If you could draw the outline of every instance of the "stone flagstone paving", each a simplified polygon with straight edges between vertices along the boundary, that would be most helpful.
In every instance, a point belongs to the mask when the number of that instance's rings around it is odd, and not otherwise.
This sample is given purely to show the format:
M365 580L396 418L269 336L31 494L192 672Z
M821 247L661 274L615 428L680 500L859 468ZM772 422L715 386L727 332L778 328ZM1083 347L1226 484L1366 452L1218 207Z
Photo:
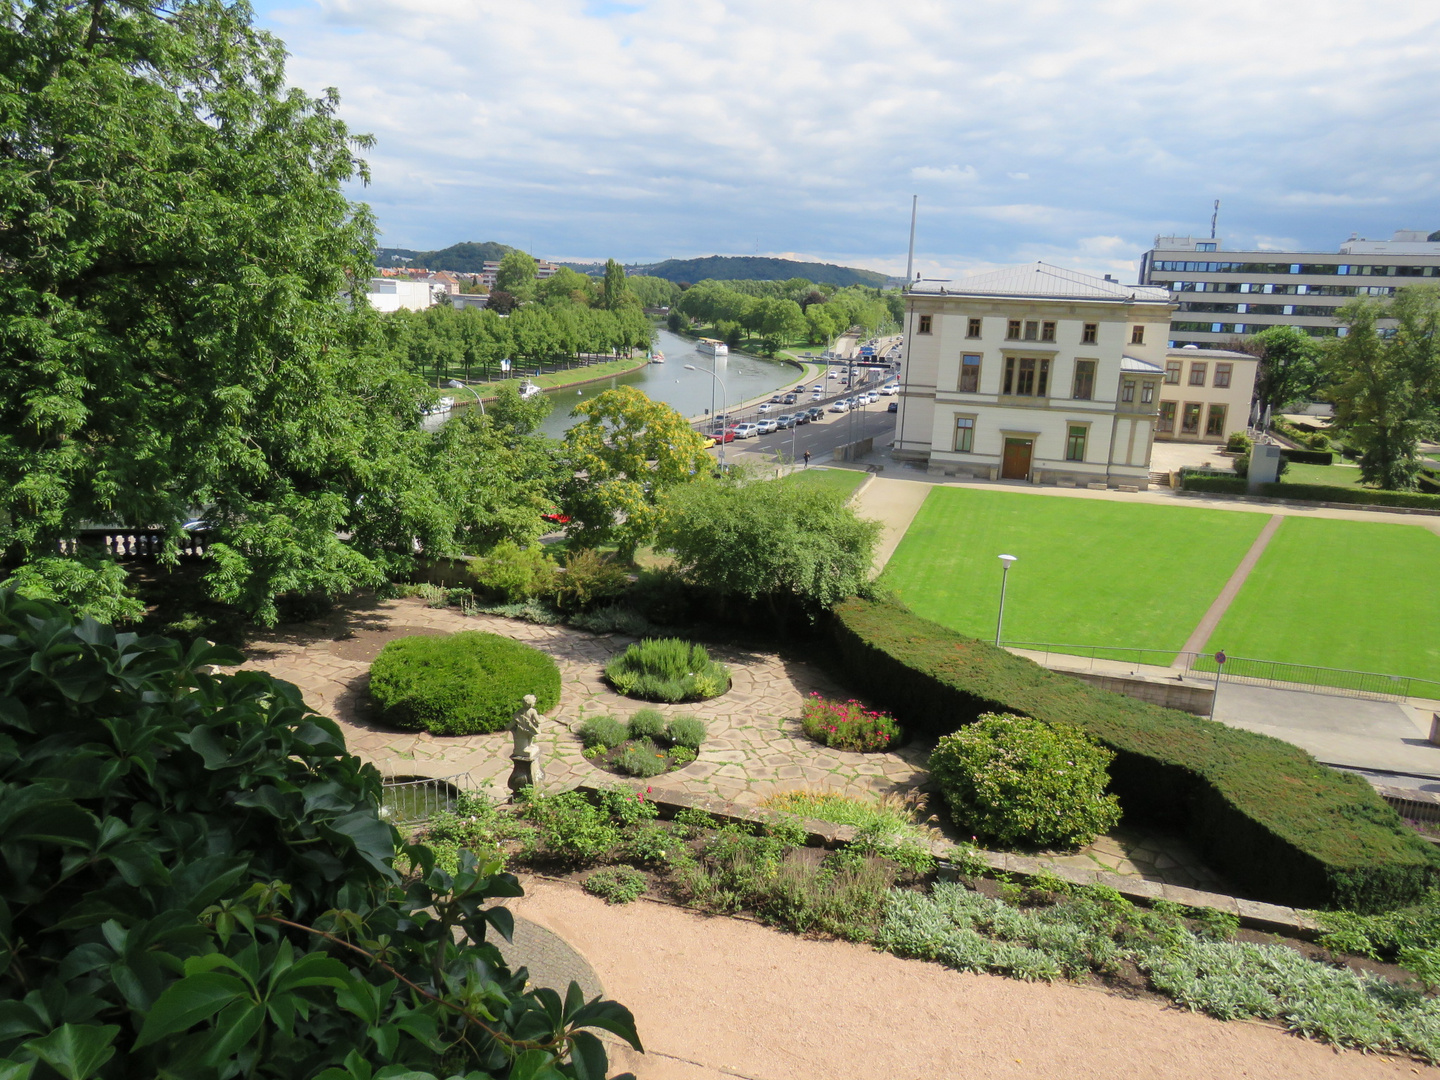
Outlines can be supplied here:
M339 723L351 751L376 765L385 777L462 778L503 795L510 768L510 733L446 737L389 728L372 718L366 691L369 665L387 641L399 636L482 630L524 641L552 655L562 672L561 698L541 732L546 790L563 790L582 783L605 784L622 779L584 759L574 728L586 717L609 713L623 719L648 704L621 697L603 683L601 667L636 639L618 634L597 635L561 626L544 626L492 616L462 616L457 609L432 609L419 599L383 600L363 598L338 608L323 621L280 628L247 646L248 666L297 684L310 707ZM710 701L680 705L648 705L667 715L686 713L704 718L709 734L695 762L656 779L666 787L751 805L776 792L807 788L868 797L909 792L926 778L925 765L934 742L917 739L891 753L857 754L820 747L803 735L798 720L803 699L812 692L842 698L846 692L817 666L763 653L711 646L711 655L731 667L731 691ZM1190 888L1217 889L1222 885L1181 841L1121 827L1077 854L1045 856L1049 862L1140 876Z

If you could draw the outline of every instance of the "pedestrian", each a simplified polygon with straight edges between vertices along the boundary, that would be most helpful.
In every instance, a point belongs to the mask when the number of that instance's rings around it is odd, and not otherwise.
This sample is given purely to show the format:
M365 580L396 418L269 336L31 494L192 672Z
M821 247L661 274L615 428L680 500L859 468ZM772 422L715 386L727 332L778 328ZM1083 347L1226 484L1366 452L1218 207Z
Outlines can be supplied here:
M809 464L811 455L808 449L803 454L804 465L807 470Z

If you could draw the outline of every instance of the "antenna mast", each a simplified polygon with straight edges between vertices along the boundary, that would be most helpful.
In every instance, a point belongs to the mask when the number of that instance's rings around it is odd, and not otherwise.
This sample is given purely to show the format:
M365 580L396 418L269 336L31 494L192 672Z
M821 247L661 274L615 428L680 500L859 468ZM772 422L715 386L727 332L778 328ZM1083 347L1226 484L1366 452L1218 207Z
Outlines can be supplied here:
M913 280L913 264L915 241L916 219L918 204L918 194L912 196L912 217L909 241L909 249L907 259L906 285L907 289Z
M1216 229L1219 209L1221 204L1219 199L1214 200L1214 207L1212 215L1210 235L1210 239L1214 240L1216 237Z

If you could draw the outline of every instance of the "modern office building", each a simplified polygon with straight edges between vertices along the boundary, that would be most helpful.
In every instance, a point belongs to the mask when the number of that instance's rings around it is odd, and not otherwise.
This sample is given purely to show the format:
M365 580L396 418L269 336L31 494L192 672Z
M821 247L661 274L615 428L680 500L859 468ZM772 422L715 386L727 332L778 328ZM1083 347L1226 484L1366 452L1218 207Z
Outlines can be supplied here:
M1140 284L1167 288L1177 306L1170 323L1170 347L1223 348L1228 342L1275 325L1293 325L1316 337L1332 336L1344 330L1334 320L1335 309L1356 296L1392 297L1396 289L1411 284L1440 283L1440 233L1400 230L1389 241L1370 241L1353 236L1334 253L1226 250L1220 240L1188 237L1156 237L1155 246L1141 258Z

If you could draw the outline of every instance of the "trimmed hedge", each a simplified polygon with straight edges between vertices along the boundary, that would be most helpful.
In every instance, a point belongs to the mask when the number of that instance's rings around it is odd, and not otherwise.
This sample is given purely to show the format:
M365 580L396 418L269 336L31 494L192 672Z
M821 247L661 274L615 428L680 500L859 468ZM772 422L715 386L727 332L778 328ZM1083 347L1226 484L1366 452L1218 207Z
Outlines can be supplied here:
M561 674L555 661L540 650L500 635L476 631L466 631L444 636L412 636L389 642L370 667L370 694L385 721L399 727L425 730L438 735L485 734L504 729L524 706L524 695L535 694L537 710L548 713L559 702Z
M852 600L834 608L835 661L846 679L913 729L939 737L990 712L1010 712L1079 727L1116 753L1111 780L1127 815L1182 833L1210 865L1248 895L1267 901L1301 907L1341 906L1358 910L1378 910L1413 902L1440 876L1440 855L1402 822L1363 779L1325 767L1304 751L1282 741L1104 691L925 620L896 603Z
M1328 451L1282 448L1281 453L1282 458L1298 463L1322 465L1327 466L1332 465L1334 461L1334 453Z
M1259 485L1255 494L1267 497L1284 499L1440 510L1440 496L1418 492L1404 492L1365 488L1287 483L1268 483ZM1183 476L1183 490L1235 494L1248 494L1247 481L1240 478L1192 473Z

